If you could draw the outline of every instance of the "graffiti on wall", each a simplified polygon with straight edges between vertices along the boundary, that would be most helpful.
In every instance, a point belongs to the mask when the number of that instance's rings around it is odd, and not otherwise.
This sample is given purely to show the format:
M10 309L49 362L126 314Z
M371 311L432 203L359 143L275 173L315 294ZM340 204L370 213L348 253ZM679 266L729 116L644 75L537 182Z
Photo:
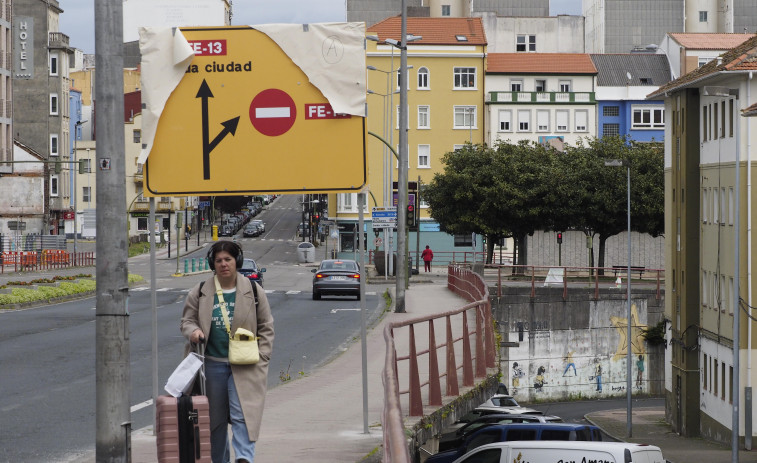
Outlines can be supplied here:
M610 321L617 331L620 338L613 359L614 362L626 357L628 350L628 341L630 336L632 353L636 355L646 354L643 334L644 330L648 328L647 325L642 325L639 321L638 310L635 303L631 305L631 335L628 337L628 317L624 318L613 316L610 317Z

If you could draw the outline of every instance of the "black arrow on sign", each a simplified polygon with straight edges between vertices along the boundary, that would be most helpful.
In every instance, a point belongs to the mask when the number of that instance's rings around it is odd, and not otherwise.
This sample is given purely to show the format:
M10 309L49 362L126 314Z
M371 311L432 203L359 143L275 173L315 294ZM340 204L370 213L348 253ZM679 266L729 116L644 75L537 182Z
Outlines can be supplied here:
M221 123L224 128L211 142L209 132L209 116L208 99L214 97L206 81L204 79L195 98L202 98L202 127L203 149L203 176L205 180L210 179L210 154L215 147L222 141L225 136L229 134L234 135L240 118L239 116Z

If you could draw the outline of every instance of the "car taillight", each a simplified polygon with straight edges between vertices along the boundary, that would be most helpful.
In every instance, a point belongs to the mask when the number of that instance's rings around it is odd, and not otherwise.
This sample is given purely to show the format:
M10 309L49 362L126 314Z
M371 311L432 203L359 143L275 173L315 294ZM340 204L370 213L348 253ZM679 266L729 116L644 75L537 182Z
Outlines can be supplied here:
M360 278L360 274L354 274L350 276L353 278L359 279Z
M258 274L254 272L249 275L249 278L257 278L258 276Z
M322 274L318 273L315 275L317 279L323 278L325 276Z

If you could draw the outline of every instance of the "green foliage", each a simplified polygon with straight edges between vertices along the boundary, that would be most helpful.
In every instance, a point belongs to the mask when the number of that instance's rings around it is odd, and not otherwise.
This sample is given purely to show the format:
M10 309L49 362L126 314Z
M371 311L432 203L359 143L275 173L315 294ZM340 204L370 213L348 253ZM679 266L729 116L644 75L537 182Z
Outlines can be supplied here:
M654 346L666 343L665 336L665 321L663 320L658 323L654 326L642 330L642 335L649 344Z
M76 282L63 281L57 286L44 286L36 289L22 288L14 288L10 294L0 294L0 306L11 304L18 304L39 301L44 301L54 298L94 291L96 285L94 280L80 280Z
M130 274L132 273L128 274L128 281L130 284L144 281L144 279L141 275L135 274Z
M423 193L432 217L439 222L442 230L451 233L475 233L485 235L490 259L494 243L504 237L514 236L517 246L521 245L527 236L539 230L582 230L589 235L599 235L601 267L605 240L627 228L627 169L604 166L605 159L620 159L630 162L631 176L632 230L656 236L664 232L664 192L663 159L661 147L653 143L634 143L623 137L581 140L574 146L566 146L564 153L526 140L515 144L498 141L494 147L467 144L461 149L445 154L442 159L444 170L435 174Z

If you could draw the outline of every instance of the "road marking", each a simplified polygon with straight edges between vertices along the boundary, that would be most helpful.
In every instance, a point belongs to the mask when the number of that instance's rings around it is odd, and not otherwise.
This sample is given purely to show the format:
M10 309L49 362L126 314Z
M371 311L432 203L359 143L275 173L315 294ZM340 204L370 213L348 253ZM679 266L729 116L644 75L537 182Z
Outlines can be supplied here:
M173 288L159 288L161 289L157 289L156 292L164 292L169 291Z
M302 293L302 291L289 290L291 291L286 291L285 295L296 295Z
M130 410L131 414L142 409L150 406L154 403L152 399L148 399L148 400L132 406Z
M352 308L350 309L332 309L330 312L333 314L337 313L339 311L359 311L362 309L358 308Z

